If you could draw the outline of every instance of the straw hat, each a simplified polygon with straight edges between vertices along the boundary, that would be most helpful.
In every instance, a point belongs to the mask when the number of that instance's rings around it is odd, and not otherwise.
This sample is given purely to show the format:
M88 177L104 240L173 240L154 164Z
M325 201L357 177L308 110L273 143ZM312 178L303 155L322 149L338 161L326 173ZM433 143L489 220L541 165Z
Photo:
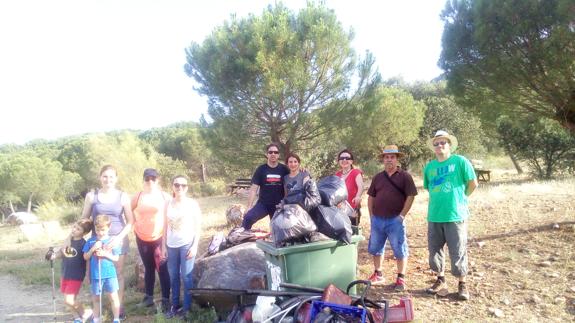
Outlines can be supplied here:
M434 137L430 138L427 142L427 144L432 151L435 151L433 144L433 142L437 139L442 139L440 138L447 139L450 143L451 152L453 152L457 149L458 145L458 141L456 137L452 135L451 135L446 131L440 130L435 133Z
M397 145L389 145L385 146L381 153L380 153L378 157L381 159L382 159L384 155L389 154L396 154L398 158L400 158L406 155L402 152L400 152Z

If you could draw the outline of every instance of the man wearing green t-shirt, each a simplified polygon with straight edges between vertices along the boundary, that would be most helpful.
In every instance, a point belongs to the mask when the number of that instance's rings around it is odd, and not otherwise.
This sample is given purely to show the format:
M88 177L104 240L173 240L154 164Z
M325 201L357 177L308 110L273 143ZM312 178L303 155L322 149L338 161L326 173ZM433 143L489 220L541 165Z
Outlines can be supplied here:
M474 191L477 186L476 176L472 166L467 158L452 153L456 150L458 142L456 137L441 130L436 132L435 136L429 140L428 144L435 154L437 158L429 162L425 167L423 172L424 176L423 186L429 193L428 218L428 239L429 261L431 269L438 274L437 281L426 291L431 294L435 294L441 290L447 288L445 281L445 262L444 245L447 244L451 263L451 273L459 279L458 290L458 297L462 300L469 300L469 293L465 284L465 279L467 272L467 219L469 214L467 197Z

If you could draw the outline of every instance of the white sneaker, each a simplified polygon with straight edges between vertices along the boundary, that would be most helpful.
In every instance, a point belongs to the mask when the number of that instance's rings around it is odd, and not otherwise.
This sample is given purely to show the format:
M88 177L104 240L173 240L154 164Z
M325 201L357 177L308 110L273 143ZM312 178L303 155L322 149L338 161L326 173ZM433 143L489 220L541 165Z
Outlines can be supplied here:
M84 312L82 316L82 321L85 322L89 322L92 317L93 317L93 313L92 309L91 309L87 308L89 309L84 309Z

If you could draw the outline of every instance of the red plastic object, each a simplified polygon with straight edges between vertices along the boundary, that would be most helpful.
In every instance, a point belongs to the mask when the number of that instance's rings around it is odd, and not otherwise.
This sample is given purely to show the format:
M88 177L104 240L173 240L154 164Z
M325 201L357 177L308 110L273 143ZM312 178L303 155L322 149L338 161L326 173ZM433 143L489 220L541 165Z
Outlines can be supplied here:
M408 322L414 320L414 315L413 304L412 299L407 297L402 297L398 305L390 306L388 309L388 316L387 321L391 323L394 322ZM372 312L375 323L382 323L385 317L384 309L377 309Z
M297 314L296 322L310 323L311 317L311 304L309 303L305 303Z
M341 305L350 305L352 302L352 298L337 287L333 284L329 284L324 290L323 294L322 295L322 301Z

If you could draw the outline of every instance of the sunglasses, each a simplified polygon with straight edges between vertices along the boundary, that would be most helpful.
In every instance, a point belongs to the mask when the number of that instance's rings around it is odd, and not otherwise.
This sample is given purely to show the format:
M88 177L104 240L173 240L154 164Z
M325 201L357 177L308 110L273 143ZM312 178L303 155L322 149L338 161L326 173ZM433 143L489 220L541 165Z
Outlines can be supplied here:
M187 188L188 185L186 184L174 183L173 186L178 189L181 188Z
M156 181L157 177L151 176L146 176L144 179L145 182L152 181Z
M279 154L279 151L269 151L266 153L271 154Z
M343 156L345 157L339 157L338 159L339 161L344 160L354 160L350 157L349 157Z
M438 147L439 145L443 145L447 144L447 141L437 141L439 142L434 142L433 145L434 147Z

